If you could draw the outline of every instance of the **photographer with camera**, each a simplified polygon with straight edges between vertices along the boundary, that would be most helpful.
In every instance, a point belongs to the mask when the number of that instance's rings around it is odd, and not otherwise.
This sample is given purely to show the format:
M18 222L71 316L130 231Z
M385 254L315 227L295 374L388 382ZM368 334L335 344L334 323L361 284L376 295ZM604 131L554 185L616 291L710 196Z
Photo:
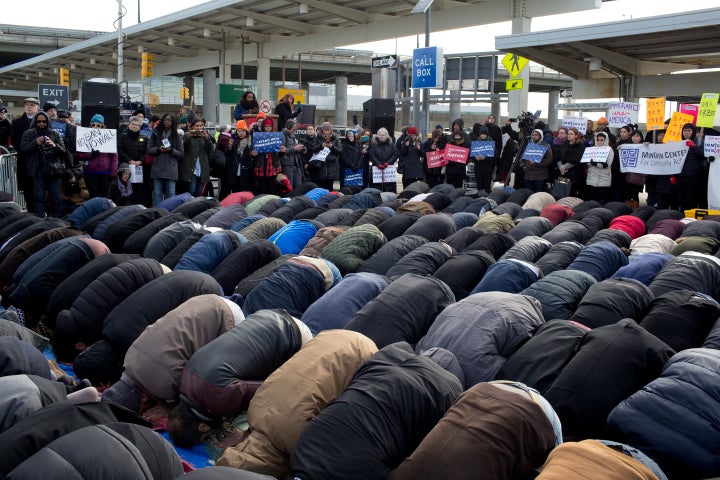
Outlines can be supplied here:
M422 149L422 145L418 138L418 129L413 126L408 128L405 140L400 143L399 156L398 173L403 174L402 183L404 188L416 181L420 181L424 180L423 169L423 160L424 152Z
M22 135L21 149L26 159L26 174L32 179L34 204L28 206L37 215L45 218L46 210L46 197L49 192L53 208L53 216L62 217L64 213L61 192L62 179L70 167L67 157L67 152L61 135L50 127L50 119L46 112L39 112L34 116L29 129Z

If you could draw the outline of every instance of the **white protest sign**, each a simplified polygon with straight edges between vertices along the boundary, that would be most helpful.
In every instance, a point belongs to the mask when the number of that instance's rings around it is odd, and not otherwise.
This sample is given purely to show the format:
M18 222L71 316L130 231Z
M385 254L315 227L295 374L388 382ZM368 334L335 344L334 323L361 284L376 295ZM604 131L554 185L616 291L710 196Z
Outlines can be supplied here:
M587 117L569 116L563 116L562 122L562 126L567 129L573 127L577 129L581 134L585 135L587 131Z
M329 148L328 147L324 147L323 149L313 155L310 159L310 161L316 161L325 162L327 157L330 153L331 152Z
M663 175L672 175L680 173L684 164L685 158L689 148L684 142L670 142L665 144L626 144L622 145L618 148L618 152L620 159L620 166L621 172L631 172L644 174Z
M607 146L598 146L596 147L586 147L584 151L581 159L581 163L587 163L591 161L601 163L606 163L609 155L611 151L611 147Z
M117 131L114 129L88 128L77 126L76 149L79 152L90 152L94 150L107 153L117 153Z
M720 210L720 161L716 160L710 164L708 182L708 189L707 193L708 199L708 208L714 210Z
M704 154L706 157L713 156L717 158L720 154L720 136L704 136Z
M611 102L608 111L607 119L608 119L608 127L621 127L630 124L637 124L640 108L640 104L631 102Z
M382 170L375 166L372 167L372 171L373 183L396 183L397 174L396 165L389 165L384 169Z
M130 165L130 183L143 183L144 178L143 173L142 165Z

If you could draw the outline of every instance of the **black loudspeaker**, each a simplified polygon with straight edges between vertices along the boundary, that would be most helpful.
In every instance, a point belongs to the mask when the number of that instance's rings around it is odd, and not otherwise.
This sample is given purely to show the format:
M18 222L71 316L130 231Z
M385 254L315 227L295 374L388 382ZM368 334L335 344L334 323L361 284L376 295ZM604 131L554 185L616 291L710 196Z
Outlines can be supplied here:
M96 114L103 115L105 128L114 129L118 129L120 121L120 111L119 106L97 105L88 105L83 102L81 124L84 127L89 127L91 119Z
M302 104L300 114L295 119L298 124L313 125L315 124L315 119L316 105Z
M120 102L120 86L116 83L107 83L84 81L82 84L82 105L104 105L119 106Z
M386 128L389 132L391 136L394 136L395 122L395 101L392 99L373 98L363 103L363 124L364 128L369 128L373 133L377 133L377 129Z

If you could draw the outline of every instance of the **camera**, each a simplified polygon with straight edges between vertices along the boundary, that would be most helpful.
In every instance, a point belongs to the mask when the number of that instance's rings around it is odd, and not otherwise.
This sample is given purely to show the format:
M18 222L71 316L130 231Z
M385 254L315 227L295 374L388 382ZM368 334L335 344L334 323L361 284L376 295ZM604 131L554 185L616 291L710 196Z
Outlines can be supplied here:
M508 118L508 121L511 122L517 122L517 118Z

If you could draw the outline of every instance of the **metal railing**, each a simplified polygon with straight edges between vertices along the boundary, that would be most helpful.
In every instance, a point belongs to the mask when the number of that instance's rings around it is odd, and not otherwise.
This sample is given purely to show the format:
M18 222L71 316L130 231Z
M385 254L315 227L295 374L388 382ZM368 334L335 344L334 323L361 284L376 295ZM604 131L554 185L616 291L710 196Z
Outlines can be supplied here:
M26 210L26 207L24 197L20 192L17 180L17 153L6 148L0 145L0 190L11 194L15 202L16 202L21 206L22 210Z

